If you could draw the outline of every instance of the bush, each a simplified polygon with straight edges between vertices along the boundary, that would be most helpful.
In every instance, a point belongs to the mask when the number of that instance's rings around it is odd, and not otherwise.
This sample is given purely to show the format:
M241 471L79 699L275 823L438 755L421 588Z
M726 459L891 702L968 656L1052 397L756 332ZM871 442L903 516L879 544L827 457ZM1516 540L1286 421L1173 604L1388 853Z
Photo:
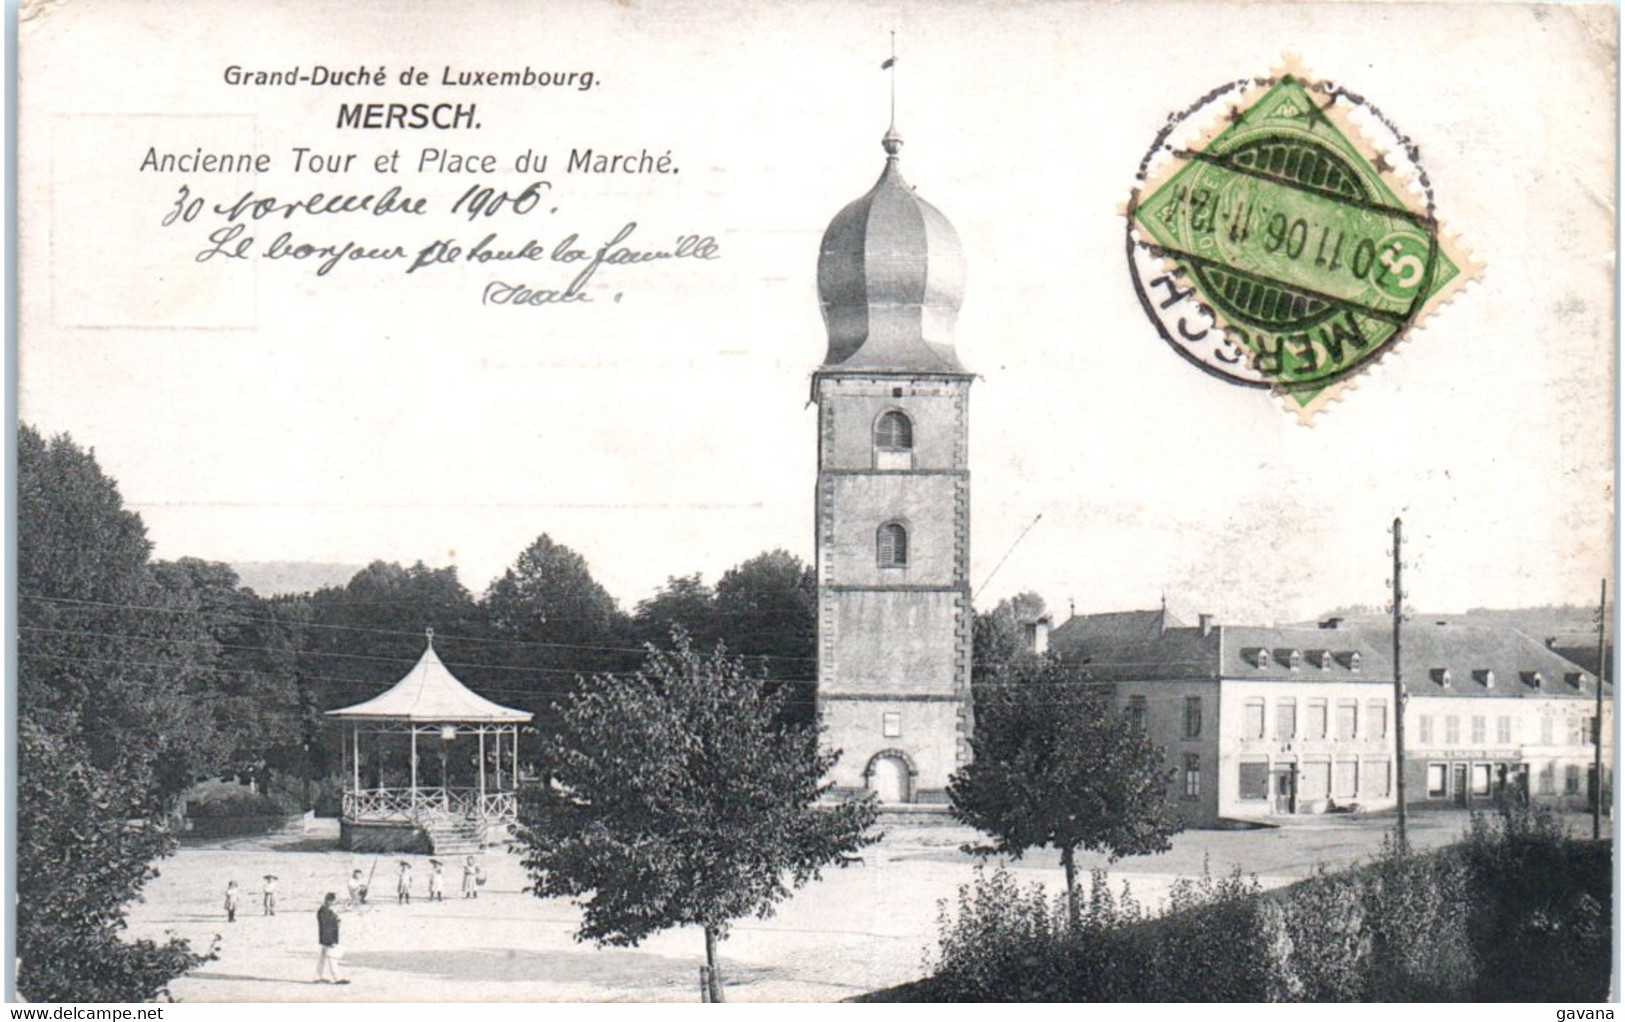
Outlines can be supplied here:
M979 867L972 882L961 888L955 915L943 904L939 919L939 959L933 978L912 993L924 999L1027 1001L1601 1001L1609 995L1612 929L1611 844L1570 839L1550 814L1513 804L1494 819L1476 818L1463 842L1426 854L1408 853L1389 842L1372 862L1266 893L1241 873L1177 880L1160 916L1136 903L1126 885L1114 898L1103 872L1094 872L1079 928L1067 927L1064 900L1050 901L1039 884L1023 889L1002 866L989 874Z
M1572 839L1552 812L1516 800L1503 806L1494 818L1475 816L1463 848L1472 879L1472 928L1483 967L1474 997L1487 1000L1524 1001L1600 1001L1608 999L1612 950L1612 843Z
M283 816L288 812L278 800L239 785L211 785L187 798L187 816L194 819L213 819L247 817Z

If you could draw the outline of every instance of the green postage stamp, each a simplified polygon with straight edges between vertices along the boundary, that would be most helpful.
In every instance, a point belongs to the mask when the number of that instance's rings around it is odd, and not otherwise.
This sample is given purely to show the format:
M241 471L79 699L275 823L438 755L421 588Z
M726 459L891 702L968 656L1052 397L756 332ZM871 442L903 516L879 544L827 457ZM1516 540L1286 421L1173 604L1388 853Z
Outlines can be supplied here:
M1229 82L1170 119L1142 163L1135 192L1127 209L1129 262L1139 299L1164 339L1188 360L1223 380L1276 392L1305 423L1478 272L1478 267L1442 229L1435 216L1432 191L1414 144L1365 99L1328 82L1316 82L1292 61L1275 77Z

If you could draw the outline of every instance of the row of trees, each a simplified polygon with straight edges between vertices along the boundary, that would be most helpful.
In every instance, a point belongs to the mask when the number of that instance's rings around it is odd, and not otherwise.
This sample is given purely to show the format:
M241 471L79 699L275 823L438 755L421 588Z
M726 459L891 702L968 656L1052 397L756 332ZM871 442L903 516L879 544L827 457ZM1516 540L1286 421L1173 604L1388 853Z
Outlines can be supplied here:
M815 581L811 568L777 550L734 567L711 588L697 575L671 578L656 595L624 615L577 554L543 535L477 600L448 569L373 563L341 587L265 599L242 587L229 566L190 559L154 562L143 527L88 451L22 427L19 439L20 752L18 985L30 999L144 1000L211 954L183 943L124 942L121 909L157 872L152 863L174 847L162 820L191 782L220 773L251 773L288 796L335 771L322 712L373 695L417 659L428 624L446 663L482 692L537 714L531 767L543 779L523 800L523 835L537 895L585 898L581 938L630 945L668 926L695 925L705 933L712 998L722 997L715 949L737 917L765 913L828 865L843 865L874 838L872 800L825 804L826 778L839 752L821 748L813 712ZM993 837L973 852L1016 855L1044 845L1060 850L1076 917L1075 853L1080 847L1133 855L1165 849L1173 828L1163 795L1168 781L1155 750L1112 711L1106 689L1020 651L1020 622L1043 606L1027 593L977 619L975 760L950 787L956 815Z
M156 561L140 517L126 509L114 480L68 436L47 438L24 424L18 431L19 874L18 989L33 999L143 1000L207 954L176 940L163 945L123 941L121 909L157 872L152 863L174 848L166 822L192 783L214 775L250 776L290 807L307 808L338 769L337 736L323 725L323 711L365 699L399 677L421 654L424 627L434 626L442 658L474 688L533 713L543 735L558 733L569 698L588 676L636 672L647 640L666 639L678 624L709 646L720 642L749 656L749 669L776 679L781 716L810 721L813 638L813 575L783 550L766 553L728 571L713 590L695 576L671 579L656 595L625 614L576 553L543 534L477 599L452 570L374 562L342 586L267 599L242 586L230 566L191 558Z

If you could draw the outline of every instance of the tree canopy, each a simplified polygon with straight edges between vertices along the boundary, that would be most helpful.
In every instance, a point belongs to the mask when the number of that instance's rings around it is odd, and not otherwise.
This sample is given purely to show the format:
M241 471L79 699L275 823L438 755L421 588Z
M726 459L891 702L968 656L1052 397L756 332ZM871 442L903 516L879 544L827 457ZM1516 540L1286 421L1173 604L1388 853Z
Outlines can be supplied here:
M193 580L154 571L144 527L92 456L64 435L47 440L24 424L18 432L18 585L17 984L30 1000L145 1000L203 959L182 940L127 942L121 939L122 909L156 873L151 862L174 848L163 817L176 798L200 773L219 767L227 751L205 695L220 649L196 607Z
M971 740L974 759L951 778L948 790L955 818L991 836L991 843L969 849L979 854L1005 854L1018 858L1033 848L1052 847L1061 852L1071 917L1078 918L1075 854L1079 848L1106 852L1109 858L1165 852L1181 826L1167 795L1174 771L1164 768L1161 752L1130 719L1114 710L1110 688L1050 657L1019 660L978 692L976 727Z
M830 865L843 865L865 844L877 810L870 799L820 805L837 753L819 749L817 729L782 720L782 694L769 692L739 659L719 651L703 654L680 632L666 649L651 648L642 669L626 676L598 676L567 702L558 733L547 740L541 760L550 783L527 793L522 804L520 836L536 896L584 898L579 939L629 946L667 928L690 925L704 930L714 999L721 999L715 947L736 918L771 915L775 905Z
M992 610L976 613L973 631L973 685L997 677L1014 662L1031 655L1024 627L1045 614L1045 602L1040 594L1028 591L1001 600Z

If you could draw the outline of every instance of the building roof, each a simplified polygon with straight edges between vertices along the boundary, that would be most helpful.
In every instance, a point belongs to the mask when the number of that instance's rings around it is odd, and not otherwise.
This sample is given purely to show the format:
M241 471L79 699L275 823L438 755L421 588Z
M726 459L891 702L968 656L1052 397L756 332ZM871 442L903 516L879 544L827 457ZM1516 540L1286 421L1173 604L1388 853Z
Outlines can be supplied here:
M1216 625L1204 636L1200 628L1170 627L1165 631L1146 626L1158 612L1132 612L1116 615L1094 615L1099 621L1065 632L1071 622L1054 631L1052 649L1103 680L1170 680L1225 679L1320 682L1333 681L1393 682L1391 634L1387 629L1360 628L1273 627ZM1402 668L1408 695L1471 698L1595 697L1595 677L1516 629L1488 626L1411 624L1402 633Z
M346 708L328 711L327 716L345 720L385 720L433 723L518 723L531 720L531 713L505 707L479 696L456 679L440 660L433 648L431 630L425 651L410 672L392 687L374 698Z
M952 225L938 210L917 196L898 171L898 153L903 142L893 129L882 142L887 154L886 167L870 191L841 210L831 221L823 237L818 262L818 289L830 345L820 372L914 372L966 375L954 352L954 329L964 289L965 265L961 243Z
M1512 628L1453 624L1437 625L1421 624L1407 626L1402 634L1402 662L1407 692L1412 696L1438 696L1468 698L1505 697L1555 697L1596 698L1595 674L1568 660L1539 641ZM1449 671L1449 684L1445 685L1445 671Z
M1561 656L1579 666L1587 672L1596 673L1599 668L1598 651L1595 636L1586 636L1573 633L1561 633L1547 639L1547 646ZM1611 639L1606 642L1603 661L1608 665L1607 677L1611 683L1614 676L1613 660L1614 654L1613 643Z
M1183 622L1163 608L1156 610L1138 610L1074 616L1051 630L1050 637L1051 648L1065 652L1085 644L1112 643L1154 639L1168 629L1183 627Z

